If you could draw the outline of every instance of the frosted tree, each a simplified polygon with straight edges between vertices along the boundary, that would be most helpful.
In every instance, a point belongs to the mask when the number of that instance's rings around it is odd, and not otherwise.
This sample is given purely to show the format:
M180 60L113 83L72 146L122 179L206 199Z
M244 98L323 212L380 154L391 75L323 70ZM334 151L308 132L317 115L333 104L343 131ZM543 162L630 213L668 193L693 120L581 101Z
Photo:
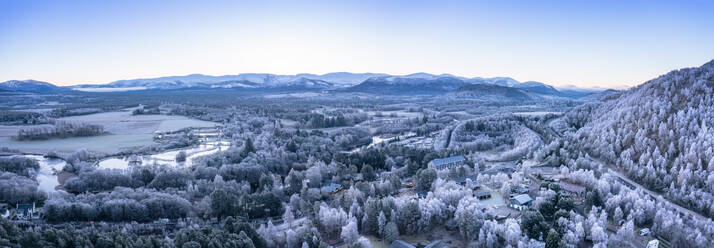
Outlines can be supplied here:
M385 228L383 236L384 240L385 240L390 243L397 239L398 238L400 234L397 226L395 222L389 221L385 226Z
M467 242L478 238L474 235L480 232L479 231L483 225L485 218L477 199L472 197L465 197L460 201L454 214L454 218L456 221L460 232L462 236Z
M384 237L384 233L386 224L387 224L387 220L385 215L383 211L380 211L380 213L378 217L378 231L381 236Z
M340 235L344 242L348 244L351 244L356 242L359 237L359 235L357 227L356 219L353 217L348 221L347 225L343 226L341 229L341 233Z
M599 226L600 225L596 223L592 228L591 231L591 239L594 243L594 247L603 248L607 247L608 237L607 233L605 232L603 228Z
M612 236L609 240L608 246L613 247L629 247L633 246L629 243L633 240L635 240L634 229L634 224L632 220L630 220L623 225L617 232L616 234Z
M290 228L292 227L292 224L294 220L294 216L291 209L290 205L287 205L286 204L284 213L282 217L284 222L287 223Z

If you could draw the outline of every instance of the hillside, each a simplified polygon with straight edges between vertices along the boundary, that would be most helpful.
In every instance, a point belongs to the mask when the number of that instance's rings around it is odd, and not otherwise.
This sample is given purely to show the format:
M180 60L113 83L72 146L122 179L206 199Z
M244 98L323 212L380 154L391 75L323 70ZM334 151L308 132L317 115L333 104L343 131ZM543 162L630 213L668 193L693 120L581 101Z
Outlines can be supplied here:
M510 101L519 101L532 100L536 99L536 97L523 90L514 88L495 85L483 84L472 84L470 85L466 85L459 88L454 93L455 97L468 98L477 98L487 100Z
M56 86L52 84L45 82L33 80L13 80L0 83L0 91L24 92L25 93L54 93L58 92L69 91L69 89L64 88Z
M371 78L357 85L345 89L346 92L356 92L380 94L395 95L418 94L423 94L430 95L441 94L455 90L462 86L469 84L457 78L451 77L425 78L421 77L374 77L376 78Z
M710 128L714 123L714 60L697 68L690 68L673 71L634 88L605 98L602 103L584 105L573 110L566 115L566 121L575 132L570 134L573 139L577 139L585 151L609 164L615 169L625 174L630 178L654 190L663 192L665 196L681 205L699 212L710 217L714 216L714 146L712 142L714 131Z

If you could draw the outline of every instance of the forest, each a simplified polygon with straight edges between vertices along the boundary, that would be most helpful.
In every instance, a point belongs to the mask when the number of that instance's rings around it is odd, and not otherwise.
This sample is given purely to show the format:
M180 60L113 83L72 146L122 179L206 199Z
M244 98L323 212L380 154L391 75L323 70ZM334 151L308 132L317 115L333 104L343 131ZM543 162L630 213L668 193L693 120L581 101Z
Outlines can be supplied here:
M594 101L554 100L526 106L514 101L486 103L466 99L399 95L365 100L355 93L335 92L320 96L274 98L281 93L243 94L213 90L195 90L196 98L183 91L152 91L123 94L114 92L46 97L63 101L55 110L36 115L23 112L4 117L3 123L22 124L15 139L26 143L106 134L102 125L54 120L59 116L121 110L148 119L161 115L177 115L218 123L217 127L189 128L154 134L152 145L125 149L115 153L96 152L91 146L71 152L25 153L14 147L3 148L0 158L0 214L7 213L0 221L0 247L386 247L399 241L423 247L436 241L454 247L643 247L653 239L670 247L713 247L714 195L712 132L709 126L714 125L714 61L701 67L674 71L632 89ZM25 218L18 208L34 204L36 216ZM439 158L457 162L445 169L434 165ZM112 160L126 162L126 167L101 167ZM6 95L12 104L35 101ZM2 111L11 111L18 106L6 104Z

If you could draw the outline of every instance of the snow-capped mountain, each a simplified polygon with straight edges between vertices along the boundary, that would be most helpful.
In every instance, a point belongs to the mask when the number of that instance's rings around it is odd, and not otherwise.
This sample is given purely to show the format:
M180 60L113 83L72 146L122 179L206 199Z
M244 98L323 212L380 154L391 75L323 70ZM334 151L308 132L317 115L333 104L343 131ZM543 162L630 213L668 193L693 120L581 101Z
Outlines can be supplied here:
M378 77L389 76L388 74L376 73L360 73L338 72L328 73L323 75L307 74L297 74L296 77L304 77L302 78L321 80L332 83L339 86L349 86L358 84L370 78L374 77Z
M279 75L269 74L247 73L247 74L216 76L212 76L200 74L194 74L183 76L175 76L143 79L123 80L116 81L105 85L80 85L74 87L81 88L135 88L140 87L143 89L170 89L193 88L278 88L282 87L295 88L320 89L326 89L335 87L334 83L319 79L322 76L315 76Z
M521 82L508 77L483 78L479 77L469 78L445 74L436 75L422 72L399 76L377 73L360 73L337 72L320 75L312 74L281 75L261 73L247 73L235 75L214 76L199 74L125 80L121 80L101 85L79 85L70 87L76 90L92 92L110 92L136 90L189 89L223 89L252 90L336 90L340 92L359 92L377 94L423 94L436 95L455 91L465 85L479 84L492 85L522 90L528 94L530 98L580 98L599 91L588 91L560 90L546 84L533 81ZM50 90L69 90L69 88L55 86L43 82L33 81L8 81L2 89L16 91L12 89L19 82L37 83L34 89L27 84L25 92L46 92Z
M32 80L12 80L0 83L0 89L7 91L17 92L40 93L49 93L65 91L70 90L65 88L59 87L49 83L40 81Z

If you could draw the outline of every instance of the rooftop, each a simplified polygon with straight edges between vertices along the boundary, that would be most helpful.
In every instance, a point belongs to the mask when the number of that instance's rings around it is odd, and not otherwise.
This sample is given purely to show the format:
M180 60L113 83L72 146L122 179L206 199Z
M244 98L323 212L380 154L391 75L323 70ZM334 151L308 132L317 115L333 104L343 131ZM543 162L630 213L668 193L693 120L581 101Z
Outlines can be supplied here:
M513 197L513 198L517 203L522 205L523 204L527 204L527 203L532 201L532 198L527 194L523 194Z
M456 156L455 156L444 158L436 159L432 160L433 165L436 166L453 163L458 162L462 162L466 160L464 156L460 155Z

